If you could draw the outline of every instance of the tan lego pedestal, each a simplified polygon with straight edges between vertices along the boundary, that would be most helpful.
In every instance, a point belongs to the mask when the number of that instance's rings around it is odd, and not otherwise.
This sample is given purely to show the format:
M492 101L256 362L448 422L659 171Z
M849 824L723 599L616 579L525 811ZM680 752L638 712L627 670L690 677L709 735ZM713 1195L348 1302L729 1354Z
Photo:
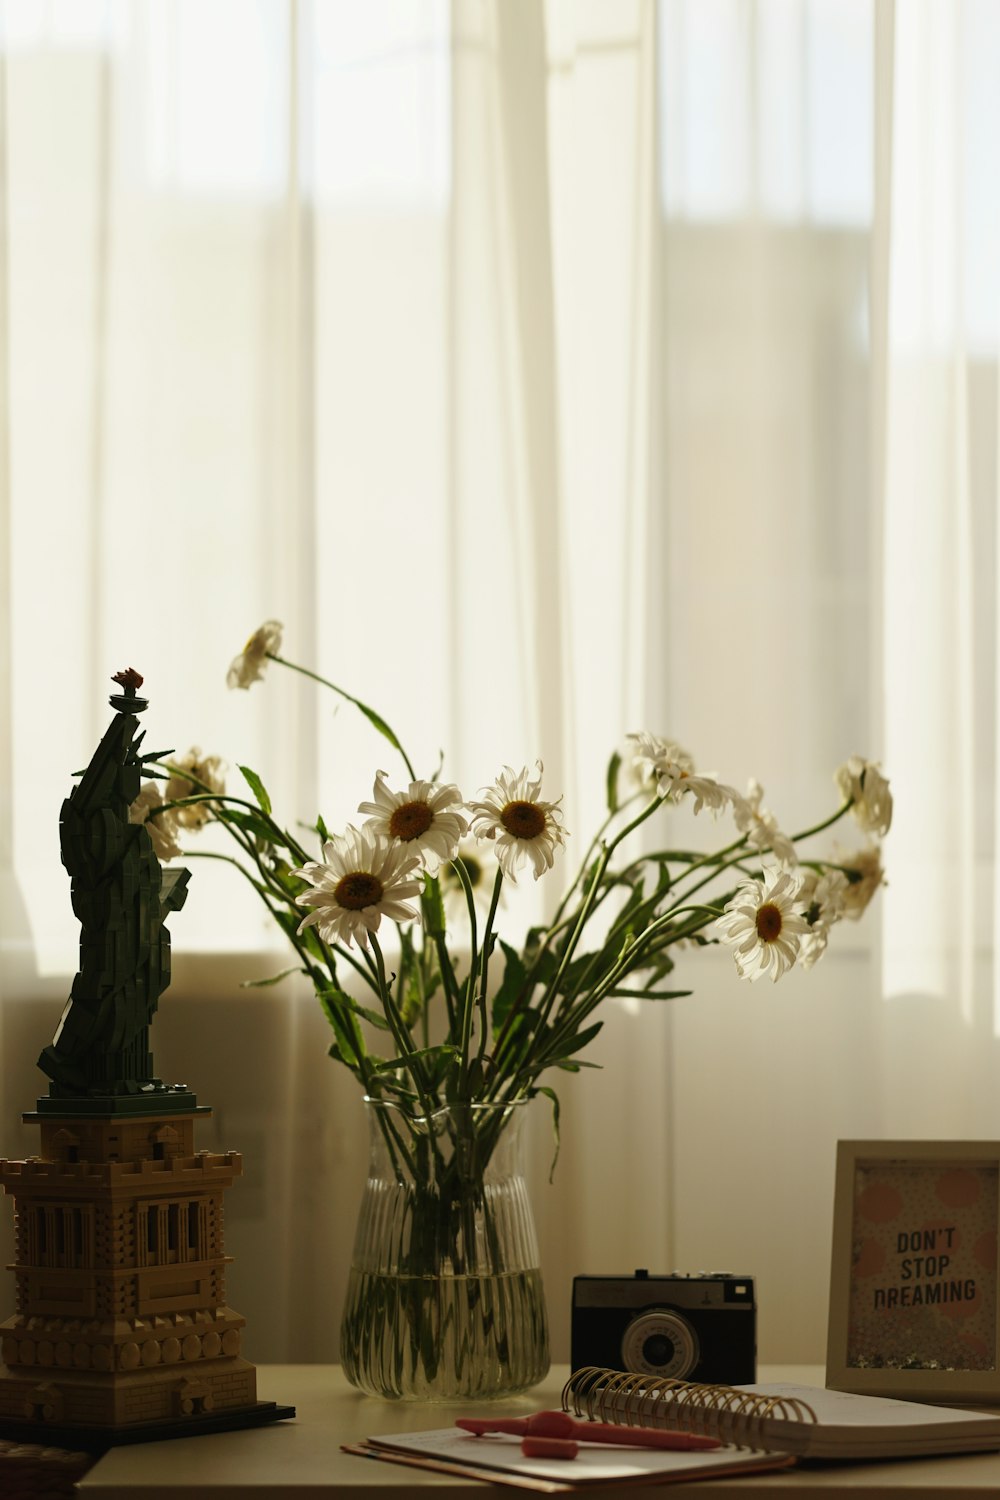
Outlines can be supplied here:
M0 1366L0 1435L78 1446L83 1428L107 1446L140 1438L256 1424L294 1413L256 1400L256 1368L241 1356L241 1333L246 1320L226 1305L222 1197L242 1168L239 1154L194 1151L195 1112L144 1115L29 1115L41 1125L41 1156L23 1161L0 1160L0 1182L16 1201L16 1313L0 1326L4 1366Z

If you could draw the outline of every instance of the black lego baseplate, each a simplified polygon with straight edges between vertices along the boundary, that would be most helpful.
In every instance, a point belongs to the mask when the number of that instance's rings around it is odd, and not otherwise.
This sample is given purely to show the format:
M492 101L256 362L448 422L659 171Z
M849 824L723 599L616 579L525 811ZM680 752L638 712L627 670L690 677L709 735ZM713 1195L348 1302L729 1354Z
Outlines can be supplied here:
M12 1441L93 1453L103 1453L114 1447L252 1428L296 1417L296 1408L271 1402L258 1402L249 1407L210 1412L168 1420L131 1425L116 1429L52 1422L35 1422L0 1419L0 1437Z

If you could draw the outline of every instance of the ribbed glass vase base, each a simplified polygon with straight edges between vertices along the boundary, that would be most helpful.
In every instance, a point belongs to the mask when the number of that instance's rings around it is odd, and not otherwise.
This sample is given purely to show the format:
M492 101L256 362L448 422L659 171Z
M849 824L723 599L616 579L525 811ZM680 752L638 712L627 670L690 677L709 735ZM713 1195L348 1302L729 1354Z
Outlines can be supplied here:
M351 1271L344 1312L344 1372L353 1384L370 1394L388 1398L433 1401L489 1399L524 1391L543 1379L549 1366L545 1304L540 1271L533 1269L490 1275L400 1276Z
M369 1099L365 1102L371 1129L369 1169L362 1200L341 1329L341 1362L347 1378L363 1392L392 1399L437 1401L499 1398L525 1390L544 1378L549 1364L546 1310L533 1221L521 1163L524 1104L454 1106L416 1117L385 1101Z

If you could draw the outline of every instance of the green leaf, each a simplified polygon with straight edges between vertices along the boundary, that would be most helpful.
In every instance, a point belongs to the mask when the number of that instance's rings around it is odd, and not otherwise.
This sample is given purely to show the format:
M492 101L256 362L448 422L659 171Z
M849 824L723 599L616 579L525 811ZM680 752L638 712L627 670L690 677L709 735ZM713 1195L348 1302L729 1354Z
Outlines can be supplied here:
M555 1090L548 1086L540 1085L535 1092L545 1095L552 1102L553 1122L554 1152L550 1168L549 1177L550 1185L553 1181L554 1174L560 1151L560 1102Z
M405 757L405 753L396 735L376 711L357 698L351 697L351 700L379 733L383 735L396 750Z
M526 978L526 968L520 956L513 947L501 940L500 944L505 957L505 967L503 980L494 997L492 1007L492 1026L494 1036L498 1033L506 1019L515 1000L522 989Z
M446 930L446 920L440 878L427 876L424 881L423 893L421 898L423 923L426 932L431 939L438 939L444 937Z
M362 1005L344 992L337 989L332 989L317 991L317 997L326 1017L336 1029L337 1023L335 1016L338 1011L363 1018L380 1030L390 1030L389 1025L384 1016Z
M271 800L259 776L250 768L241 764L238 768L247 782L261 808L266 815L270 816L272 808Z
M639 927L647 926L649 913L643 914L641 910L645 905L652 909L655 904L654 900L646 901L644 882L641 878L631 887L631 892L615 919L608 938L623 932L627 937L635 932L636 927L635 916L639 916Z
M602 1070L603 1065L580 1059L573 1059L569 1060L563 1059L553 1065L567 1072L575 1073L585 1068L596 1070Z
M477 1057L473 1057L469 1064L466 1081L466 1087L470 1098L475 1099L479 1098L485 1082L485 1071L482 1061Z
M527 933L523 949L523 953L526 964L530 965L536 957L548 930L546 926L533 926Z
M621 755L616 750L610 758L606 775L606 785L607 805L609 813L617 812L619 806L618 793L618 775L622 761Z
M607 992L609 996L638 998L646 1000L668 1000L690 996L695 992L688 990L666 991L656 991L647 989L616 988Z
M273 831L256 810L221 806L217 814L217 820L226 825L232 824L254 837L269 843L273 843Z
M603 1027L603 1021L598 1021L577 1034L561 1045L558 1057L547 1057L546 1066L560 1063L574 1053L581 1050L591 1042Z
M354 1066L350 1061L359 1051L363 1056L367 1051L362 1033L352 1018L351 1024L345 1023L343 1011L351 1007L340 1007L332 1001L331 995L339 992L319 992L318 997L322 1009L334 1032L336 1052L331 1050L330 1055L336 1056ZM344 1000L350 1000L345 995Z
M285 969L276 975L267 978L254 980L245 980L240 983L240 988L260 988L274 986L293 973L301 973L305 972L300 966L296 965Z
M651 956L649 960L649 977L646 981L647 989L660 981L675 968L675 963L669 952L669 948L657 949L654 944L647 951Z
M314 827L316 832L322 843L325 843L330 837L329 831L322 816L318 813Z
M418 1049L394 1058L380 1061L376 1064L376 1069L379 1073L390 1072L411 1067L413 1063L422 1059L429 1059L436 1062L444 1055L459 1055L459 1049L450 1045L442 1045Z

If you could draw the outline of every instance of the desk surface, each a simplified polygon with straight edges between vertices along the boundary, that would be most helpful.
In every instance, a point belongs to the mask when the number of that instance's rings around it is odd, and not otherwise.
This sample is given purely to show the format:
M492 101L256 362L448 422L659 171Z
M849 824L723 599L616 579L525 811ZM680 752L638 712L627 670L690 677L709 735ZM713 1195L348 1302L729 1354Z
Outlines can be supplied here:
M312 1365L259 1367L258 1386L260 1398L297 1406L297 1419L258 1429L114 1449L100 1460L78 1484L81 1500L304 1500L397 1500L417 1490L428 1500L502 1500L528 1491L437 1475L342 1453L339 1444L382 1433L425 1430L450 1424L455 1415L469 1414L469 1405L390 1403L363 1396L348 1385L338 1367ZM825 1500L861 1500L886 1496L957 1497L1000 1493L1000 1453L794 1470L670 1486L670 1500L735 1500L765 1494L787 1500L821 1491ZM528 1396L491 1404L490 1411L524 1412L557 1406L568 1368L558 1367ZM793 1380L822 1386L825 1374L820 1367L763 1367L758 1379ZM607 1500L637 1495L635 1488L606 1487L595 1493Z

